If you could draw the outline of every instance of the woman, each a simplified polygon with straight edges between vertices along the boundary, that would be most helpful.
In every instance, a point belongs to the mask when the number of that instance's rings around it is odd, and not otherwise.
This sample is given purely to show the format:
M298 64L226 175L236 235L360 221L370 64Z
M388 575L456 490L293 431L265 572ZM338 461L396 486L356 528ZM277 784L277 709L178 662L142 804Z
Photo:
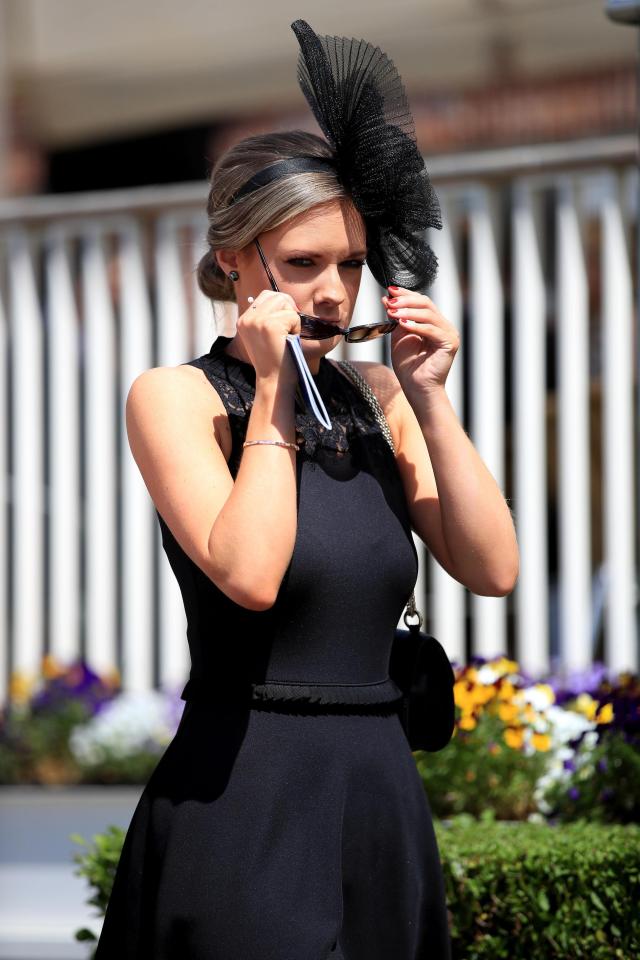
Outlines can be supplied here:
M211 299L236 300L239 314L235 337L218 337L207 354L179 366L147 370L133 382L127 400L127 428L132 451L157 510L165 549L184 596L192 665L180 727L145 787L126 836L96 956L164 960L448 960L450 949L444 887L430 810L398 713L399 691L387 673L394 630L417 577L413 529L445 569L476 593L499 596L512 591L518 571L517 547L509 508L450 407L444 388L459 336L430 299L415 290L418 268L434 269L429 250L418 237L403 275L390 231L383 235L348 175L344 151L316 135L297 132L250 137L229 150L214 167L209 202L209 248L198 268L199 285ZM409 287L391 285L381 299L391 321L391 365L355 362L384 409L396 447L394 457L365 397L328 355L343 335L308 336L348 330L365 259L373 269L409 277ZM329 431L306 411L286 337L301 334L305 358L332 420Z

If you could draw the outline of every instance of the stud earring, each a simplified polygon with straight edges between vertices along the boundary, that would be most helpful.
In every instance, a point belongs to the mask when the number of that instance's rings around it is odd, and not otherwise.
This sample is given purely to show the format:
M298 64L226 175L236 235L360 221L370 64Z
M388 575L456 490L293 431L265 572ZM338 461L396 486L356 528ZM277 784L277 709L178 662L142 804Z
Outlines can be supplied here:
M236 283L239 279L239 273L235 270L231 270L228 275L229 279Z

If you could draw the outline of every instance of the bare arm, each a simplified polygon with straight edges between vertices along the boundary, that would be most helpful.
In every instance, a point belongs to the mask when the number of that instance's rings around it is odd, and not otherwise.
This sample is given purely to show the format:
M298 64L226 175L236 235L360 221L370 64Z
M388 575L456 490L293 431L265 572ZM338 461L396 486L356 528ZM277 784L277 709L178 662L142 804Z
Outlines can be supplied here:
M382 364L360 360L356 365L377 396L385 412L395 443L397 462L404 488L413 528L442 567L454 578L478 595L504 596L513 590L518 575L519 559L514 527L509 507L496 482L463 429L444 390L435 395L431 404L413 407L405 395L393 370Z
M224 592L250 598L253 609L265 609L272 605L293 552L297 526L296 497L296 450L269 445L255 445L244 449L234 486L213 524L208 541L214 583L228 585ZM256 393L248 423L246 439L277 439L291 442L295 437L294 390L268 382L256 383Z
M211 385L196 381L181 368L159 367L140 373L130 388L126 405L126 424L131 450L154 504L183 550L226 595L247 609L262 610L272 606L293 552L297 526L295 449L261 444L244 449L234 484L224 456L211 421ZM289 308L289 297L269 292L260 302L267 307L239 325L259 355L254 402L248 419L246 439L295 440L295 388L297 373L284 338L287 332L299 330L299 316ZM219 398L220 421L224 421L224 409Z

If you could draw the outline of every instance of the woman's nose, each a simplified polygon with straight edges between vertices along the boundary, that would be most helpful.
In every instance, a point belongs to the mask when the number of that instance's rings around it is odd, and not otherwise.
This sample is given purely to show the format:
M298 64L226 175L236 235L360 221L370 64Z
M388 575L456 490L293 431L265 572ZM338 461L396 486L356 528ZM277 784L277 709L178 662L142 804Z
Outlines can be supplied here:
M325 270L319 278L319 282L316 288L315 297L317 303L329 303L337 305L341 304L345 298L345 289L340 276L339 270L335 267L330 267Z

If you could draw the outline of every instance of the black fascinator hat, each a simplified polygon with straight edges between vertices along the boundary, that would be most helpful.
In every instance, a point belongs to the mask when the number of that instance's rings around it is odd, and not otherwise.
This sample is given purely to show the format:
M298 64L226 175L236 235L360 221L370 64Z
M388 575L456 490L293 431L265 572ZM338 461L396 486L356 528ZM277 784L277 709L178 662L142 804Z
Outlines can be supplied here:
M291 25L301 47L298 63L298 81L323 133L334 149L337 172L366 224L368 250L367 263L375 279L384 287L393 284L414 290L431 285L437 274L438 261L425 236L426 227L442 228L440 205L416 143L414 122L400 76L394 64L382 50L363 40L316 35L305 20L297 20Z
M402 82L395 65L382 50L363 40L316 35L307 22L299 19L291 25L300 45L297 74L299 84L333 152L333 158L301 157L280 160L256 174L237 191L232 202L284 176L303 171L334 170L363 218L367 233L367 265L380 286L396 285L415 290L431 285L437 275L438 261L425 236L426 228L442 228L440 206L416 143L414 124Z

